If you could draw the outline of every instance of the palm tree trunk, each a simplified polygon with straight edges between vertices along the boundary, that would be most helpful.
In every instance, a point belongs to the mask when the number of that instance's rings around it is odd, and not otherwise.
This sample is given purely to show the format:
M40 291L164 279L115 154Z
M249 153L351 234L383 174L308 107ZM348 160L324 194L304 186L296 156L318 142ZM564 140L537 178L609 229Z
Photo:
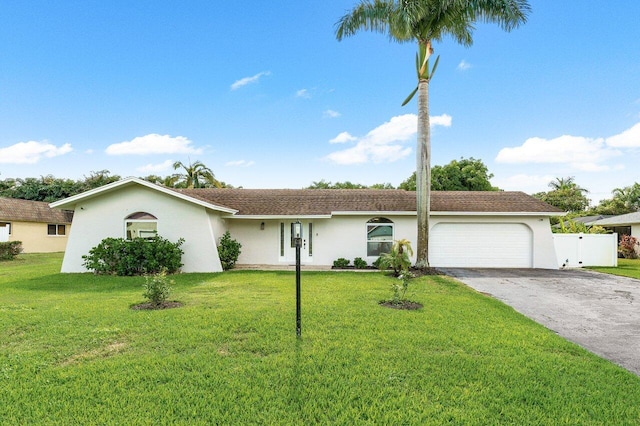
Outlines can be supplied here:
M428 96L428 91L429 81L426 79L420 79L418 85L418 123L417 146L416 185L417 209L417 251L416 268L423 269L429 268L428 252L429 236L429 230L431 179L431 174L430 159L431 155L430 136L430 126Z

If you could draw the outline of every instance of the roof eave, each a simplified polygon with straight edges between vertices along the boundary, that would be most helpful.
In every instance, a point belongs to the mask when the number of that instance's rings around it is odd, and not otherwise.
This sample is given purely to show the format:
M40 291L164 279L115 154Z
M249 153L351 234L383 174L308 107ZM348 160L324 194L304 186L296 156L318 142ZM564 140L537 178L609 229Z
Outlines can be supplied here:
M135 183L145 187L185 201L213 210L231 214L237 213L237 210L208 203L172 190L135 177L131 177L90 190L49 204L50 208L56 208L70 210L74 210L76 205L81 201L93 198L103 193L110 192L118 188L130 185Z

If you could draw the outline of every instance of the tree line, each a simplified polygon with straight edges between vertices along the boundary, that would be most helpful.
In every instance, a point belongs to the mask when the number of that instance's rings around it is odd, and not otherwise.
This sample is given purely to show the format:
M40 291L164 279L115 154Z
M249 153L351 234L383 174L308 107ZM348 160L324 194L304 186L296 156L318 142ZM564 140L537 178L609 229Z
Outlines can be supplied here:
M82 179L75 180L71 179L57 178L52 175L48 175L37 178L33 177L23 178L7 178L0 181L0 197L5 197L37 201L52 202L78 194L120 180L121 176L112 173L108 170L93 171ZM150 182L173 188L198 188L215 187L219 188L231 186L222 181L218 181L211 169L199 161L184 163L178 161L173 164L173 168L179 172L163 177L155 175L149 175L141 178Z
M611 198L601 200L596 206L590 206L590 201L587 197L589 191L576 183L574 177L558 177L549 183L549 191L531 194L536 198L570 213L570 217L590 215L619 215L640 210L640 183L613 189ZM112 174L107 170L93 171L82 179L77 180L57 178L51 175L34 178L8 178L0 181L0 196L38 201L52 202L65 198L120 180L121 176ZM437 191L500 191L489 180L494 177L482 160L471 157L452 161L444 166L437 165L431 168L431 189ZM168 176L149 175L141 178L150 182L173 188L205 188L209 187L222 188L233 186L216 179L212 170L200 161L185 163L177 161L173 166L177 172ZM389 183L374 184L369 186L348 181L332 183L323 179L314 182L305 189L398 189L416 192L416 173L414 172L396 187Z

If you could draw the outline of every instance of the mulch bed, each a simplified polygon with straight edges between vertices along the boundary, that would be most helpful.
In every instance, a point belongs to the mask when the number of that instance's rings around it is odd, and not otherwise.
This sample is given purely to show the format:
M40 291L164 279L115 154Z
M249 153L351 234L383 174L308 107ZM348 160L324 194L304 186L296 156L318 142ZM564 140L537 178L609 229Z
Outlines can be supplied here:
M379 304L381 306L394 309L405 310L415 310L420 309L424 306L420 303L411 301L402 301L398 302L388 301L380 301Z
M156 304L149 302L142 303L130 306L132 310L159 310L177 308L183 306L183 303L176 301L166 301L160 304Z
M427 276L436 275L444 275L442 272L437 269L432 267L425 269L419 269L411 267L410 271L414 276L415 277Z

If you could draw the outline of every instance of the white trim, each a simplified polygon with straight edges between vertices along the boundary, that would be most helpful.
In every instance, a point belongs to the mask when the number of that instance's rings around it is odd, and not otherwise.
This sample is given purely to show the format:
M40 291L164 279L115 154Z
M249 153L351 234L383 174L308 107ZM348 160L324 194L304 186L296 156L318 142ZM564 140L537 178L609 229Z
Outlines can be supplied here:
M387 211L378 210L374 211L332 211L331 214L333 216L375 216L377 217L382 215L405 216L415 216L418 214L414 211Z
M533 217L540 216L538 217L557 216L565 216L567 212L503 212L467 212L445 211L430 212L430 216L510 216L523 217L521 216Z
M487 212L475 211L471 212L447 211L431 211L430 216L544 216L565 216L567 212ZM373 215L404 216L417 216L416 211L332 211L332 215L339 216L369 216Z
M237 210L208 203L188 196L175 191L135 177L130 177L125 179L90 190L49 204L49 208L59 208L72 210L78 202L95 197L105 192L109 192L118 188L132 184L138 184L145 187L165 194L209 209L231 214L237 213Z

